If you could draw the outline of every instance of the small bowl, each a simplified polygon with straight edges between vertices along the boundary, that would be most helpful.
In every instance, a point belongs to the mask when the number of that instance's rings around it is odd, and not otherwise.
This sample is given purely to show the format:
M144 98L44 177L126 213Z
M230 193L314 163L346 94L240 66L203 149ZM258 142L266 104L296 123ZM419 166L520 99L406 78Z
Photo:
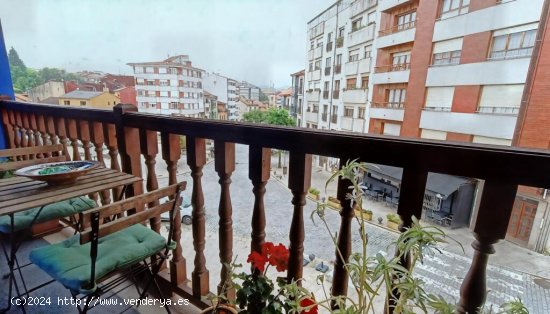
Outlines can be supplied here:
M33 180L44 181L52 186L65 185L73 183L81 176L100 166L100 163L95 161L70 161L66 162L46 163L25 167L20 169L15 172L15 175L27 177Z

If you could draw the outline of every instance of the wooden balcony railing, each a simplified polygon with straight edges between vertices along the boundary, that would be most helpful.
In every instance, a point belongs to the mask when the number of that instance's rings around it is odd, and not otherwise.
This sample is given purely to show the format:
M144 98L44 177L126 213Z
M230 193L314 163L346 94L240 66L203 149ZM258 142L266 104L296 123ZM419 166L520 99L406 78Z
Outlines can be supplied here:
M410 63L401 63L397 64L393 64L380 66L375 67L375 73L381 73L388 72L401 71L410 70Z
M404 107L404 102L374 102L370 105L374 108L378 108L395 109L403 109Z
M103 162L103 149L107 148L111 159L109 167L144 177L145 187L139 182L126 192L130 195L157 189L159 185L154 166L159 157L166 165L169 175L169 183L175 183L177 163L181 156L180 137L186 137L187 163L191 169L193 218L192 230L194 259L189 272L187 262L182 254L182 244L192 240L181 239L181 231L178 226L173 239L178 245L162 277L162 283L203 309L206 305L201 298L209 293L210 280L222 283L229 276L224 265L231 262L233 254L230 178L235 166L235 143L249 145L248 174L253 186L252 196L238 195L238 197L254 197L254 206L250 208L252 229L251 238L251 249L258 252L265 239L265 225L264 195L270 175L270 149L290 151L289 187L293 196L292 201L285 205L293 208L289 236L290 258L287 280L302 278L304 228L304 211L305 199L311 180L312 155L328 156L339 159L341 164L353 159L403 168L400 197L397 211L402 220L401 230L412 225L412 216L421 217L428 171L481 179L485 181L475 222L473 247L475 251L469 271L462 283L458 312L473 313L483 304L486 294L486 270L489 255L494 252L493 244L505 237L518 185L523 185L550 188L550 152L546 151L416 139L405 139L365 134L358 134L188 118L139 113L134 106L118 104L115 111L7 101L0 101L0 112L10 148L60 143L73 153L73 159L80 159L79 146L83 147L85 158L91 158L92 150L96 152L98 159ZM206 161L206 139L214 140L215 169L218 174L221 193L219 207L219 249L221 278L210 278L205 255L205 216L202 171ZM344 264L348 262L351 252L353 210L346 199L349 183L339 179L337 197L342 205L337 244L342 255L336 255L331 292L334 296L347 294L348 278ZM160 223L156 220L151 224L154 230L159 231ZM111 202L106 197L101 202ZM142 170L142 159L146 170ZM161 145L158 151L158 137Z
M416 21L412 21L405 23L393 26L393 27L379 31L379 35L380 37L396 33L410 29L414 28L416 25Z

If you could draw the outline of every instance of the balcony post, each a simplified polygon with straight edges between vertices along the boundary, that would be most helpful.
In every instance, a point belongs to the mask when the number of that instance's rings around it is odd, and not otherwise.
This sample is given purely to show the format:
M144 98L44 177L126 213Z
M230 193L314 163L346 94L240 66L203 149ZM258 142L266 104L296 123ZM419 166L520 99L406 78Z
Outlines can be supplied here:
M103 154L104 136L103 131L103 127L101 122L91 122L89 125L89 131L92 144L93 142L95 152L96 152L97 159L104 167L105 165ZM111 200L109 191L102 191L101 196L102 204L107 205L111 203Z
M505 237L517 190L517 185L497 180L486 180L484 186L475 227L474 228L474 235L476 240L471 244L475 251L470 268L462 284L460 291L460 301L457 309L458 313L476 313L480 307L484 304L487 292L486 287L486 271L489 255L495 252L493 245L494 244Z
M195 250L194 269L192 273L192 290L195 297L206 296L209 292L209 272L206 266L206 259L204 254L205 242L205 215L204 198L201 179L203 174L202 169L206 162L206 146L205 139L187 136L187 162L191 170L191 175L193 179L192 204L193 208L192 213L192 217L193 245Z
M223 295L230 300L235 300L235 291L233 287L229 270L226 265L231 264L233 256L233 239L232 216L232 208L230 192L231 176L235 168L235 144L219 141L215 141L214 147L215 159L215 169L218 174L221 191L219 203L219 255L222 266L220 274L220 282L218 285L218 293Z
M337 248L335 252L336 258L333 274L333 282L331 295L336 296L346 296L348 292L348 272L345 266L349 261L349 257L352 251L351 244L352 239L351 232L351 225L354 214L350 201L346 199L346 194L349 192L348 187L352 185L350 181L339 176L337 183L337 198L340 202L342 206L340 213L341 218L337 241ZM349 158L340 158L340 166L344 165ZM336 306L336 302L332 302L332 308Z
M253 193L255 197L252 217L251 250L261 253L261 247L265 241L265 226L266 224L264 202L265 188L266 184L270 177L271 150L267 148L263 148L259 146L254 145L249 147L249 178L252 182L253 186Z
M13 148L14 146L15 141L14 126L11 124L10 119L10 114L7 109L2 109L2 113L1 111L2 116L3 128L5 131L7 143L6 141L5 144L6 148ZM0 101L2 98L4 96L0 96ZM2 134L0 134L1 138ZM0 128L2 128L1 125Z
M126 173L131 174L137 177L142 177L139 144L139 130L135 128L124 127L124 114L128 112L138 112L137 107L130 104L118 104L113 108L116 119L116 134L117 144L120 154L122 167L122 171ZM126 190L126 197L143 194L143 187L141 182L136 182Z

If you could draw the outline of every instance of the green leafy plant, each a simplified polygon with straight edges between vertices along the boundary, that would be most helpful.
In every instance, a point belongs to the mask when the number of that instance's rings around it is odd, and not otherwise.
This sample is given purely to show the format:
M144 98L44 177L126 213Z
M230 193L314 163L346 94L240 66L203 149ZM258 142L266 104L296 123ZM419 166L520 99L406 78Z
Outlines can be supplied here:
M399 216L396 214L390 213L386 215L388 221L391 222L398 224L401 224L401 220Z

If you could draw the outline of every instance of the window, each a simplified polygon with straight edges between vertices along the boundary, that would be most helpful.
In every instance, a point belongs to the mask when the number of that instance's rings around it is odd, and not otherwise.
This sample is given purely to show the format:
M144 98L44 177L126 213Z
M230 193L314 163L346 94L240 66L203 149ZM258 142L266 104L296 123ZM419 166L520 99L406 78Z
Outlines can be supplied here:
M160 97L168 97L168 91L160 91Z
M405 30L411 28L415 26L416 15L416 11L414 11L398 16L397 23L397 31Z
M143 78L137 78L136 81L136 85L144 85L145 81Z
M68 100L64 100L64 105L70 105L70 101Z
M325 67L331 67L331 57L327 57L329 58L326 58L326 62Z
M392 56L392 64L391 71L400 71L409 69L410 59L411 55L409 50L408 52L394 53Z
M323 105L323 113L326 113L324 114L328 113L328 105L324 104L326 105Z
M344 35L345 27L341 27L338 32L338 37L343 37Z
M339 53L336 57L336 65L341 65L342 57L341 53L340 55Z
M156 108L156 103L149 103L150 107L152 108Z
M85 101L80 101L80 106L85 106L87 102Z
M493 42L490 57L492 59L501 59L531 56L536 36L536 29L531 30L502 35L493 37Z
M321 60L319 59L320 60L316 60L315 63L315 70L319 70L321 67Z
M330 82L329 81L325 81L324 84L324 90L327 91L328 91L330 87L329 88L330 84L329 86Z
M177 68L169 68L169 73L172 74L177 74Z
M402 108L403 105L405 101L406 95L406 89L389 89L388 92L388 107L391 108Z
M144 96L145 94L146 93L142 90L137 90L137 95L140 96Z
M334 83L334 90L337 91L340 89L340 80L335 80Z
M352 32L356 31L362 28L363 26L362 21L362 17L359 18L352 21Z
M435 53L433 56L433 60L432 64L435 65L452 65L459 64L460 62L461 54L461 50L456 50L458 51L445 52L439 53Z
M146 85L152 86L155 85L155 81L153 80L146 80Z
M359 109L358 116L359 119L364 119L365 117L365 110L366 112L365 108L361 107L359 108L357 109Z
M364 59L372 57L371 56L371 46L366 46L364 49Z
M314 50L314 41L311 41L310 46L311 51L313 48Z
M145 73L154 73L154 68L152 67L145 67Z
M319 106L318 104L314 104L313 107L313 111L311 112L315 113L318 113L319 111Z
M443 19L463 14L468 13L469 6L470 0L442 0L441 7L440 18Z
M344 116L347 117L353 117L354 109L353 107L344 107Z
M178 103L176 102L172 102L170 103L169 104L169 109L177 109L178 107Z
M169 80L160 80L159 83L160 86L169 86L170 84Z
M368 88L369 78L370 77L366 76L361 78L361 87L362 89L366 89Z
M138 74L144 73L144 68L140 66L141 67L134 67L134 71L137 75Z
M157 73L162 74L166 74L167 72L167 68L163 67L160 67L159 70L159 72Z
M328 33L327 41L328 43L332 43L332 32L330 33Z
M347 90L351 90L356 88L356 78L350 78L346 80L346 88Z
M358 61L359 59L359 49L355 49L357 50L353 50L349 52L349 62L351 62Z

